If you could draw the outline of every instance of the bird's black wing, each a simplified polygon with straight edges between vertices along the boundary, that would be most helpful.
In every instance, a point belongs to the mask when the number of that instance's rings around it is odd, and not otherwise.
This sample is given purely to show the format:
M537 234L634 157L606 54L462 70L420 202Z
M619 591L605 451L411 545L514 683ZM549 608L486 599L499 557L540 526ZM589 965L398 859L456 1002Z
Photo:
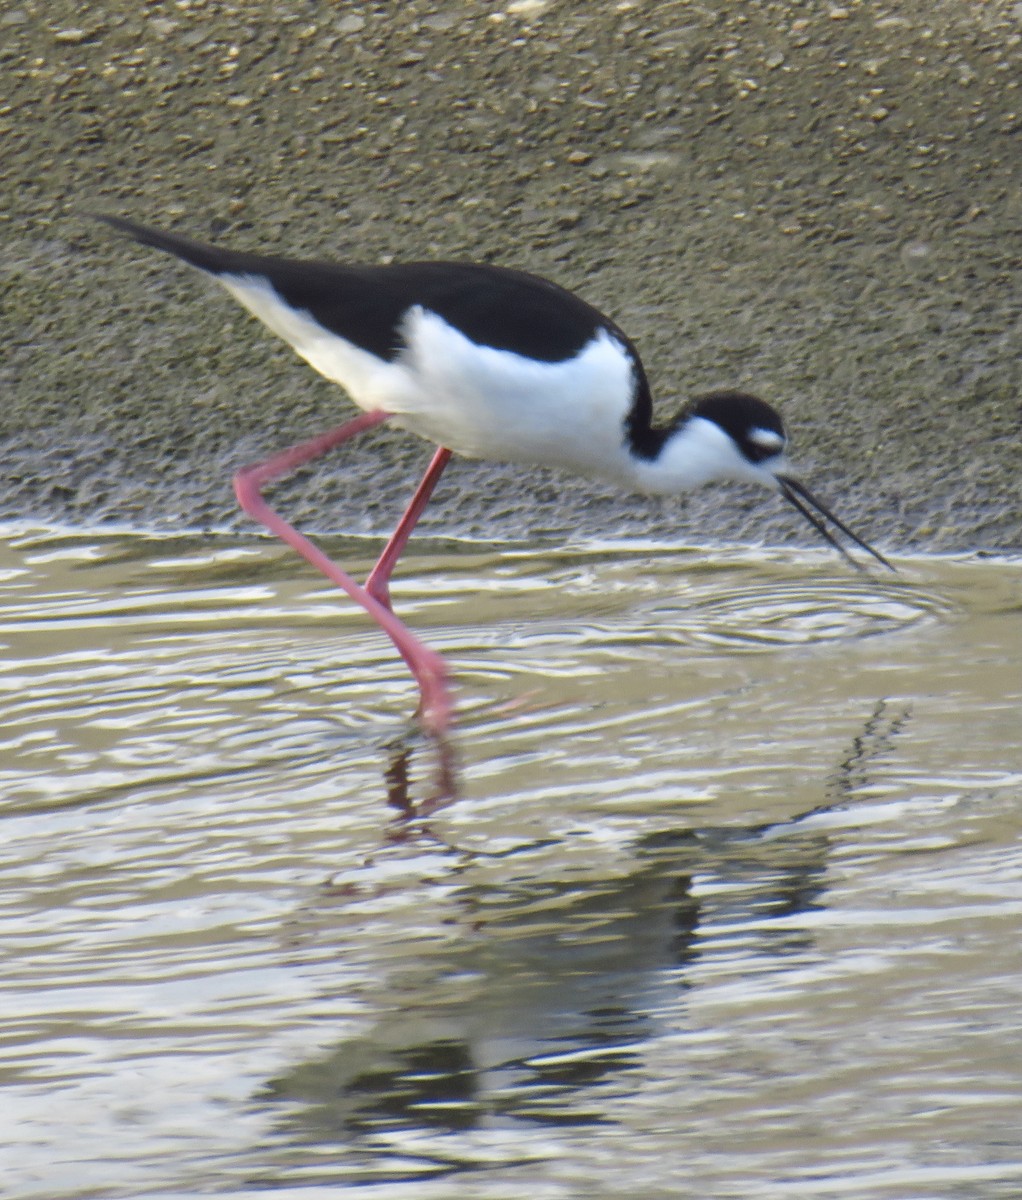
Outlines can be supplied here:
M505 267L457 262L423 262L365 266L273 257L227 250L121 218L103 215L100 219L143 244L165 251L216 277L263 277L289 306L308 313L327 330L384 359L392 360L403 350L403 324L410 309L417 306L433 312L477 344L517 353L544 362L561 362L574 356L602 329L621 343L633 362L635 393L631 425L648 429L652 411L649 388L639 355L630 340L613 321L570 291L539 276Z

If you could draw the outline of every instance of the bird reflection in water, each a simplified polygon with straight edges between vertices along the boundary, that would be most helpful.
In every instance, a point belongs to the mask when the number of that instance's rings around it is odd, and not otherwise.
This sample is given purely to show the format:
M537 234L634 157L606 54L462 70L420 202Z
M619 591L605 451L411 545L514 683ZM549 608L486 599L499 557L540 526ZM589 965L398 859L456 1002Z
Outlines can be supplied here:
M435 1136L485 1127L587 1126L612 1120L616 1099L637 1089L636 1073L648 1068L648 1043L685 1028L693 968L703 956L741 953L752 973L772 970L771 960L805 958L816 953L811 925L778 920L823 906L833 833L815 817L875 796L877 763L890 754L910 715L879 702L834 772L823 804L782 822L745 826L682 827L641 836L633 845L633 870L611 877L551 869L551 850L563 837L484 854L449 844L426 822L408 822L411 745L396 748L386 774L391 803L402 816L395 838L422 837L452 861L444 902L454 936L438 939L406 969L415 975L380 1004L374 1024L322 1057L300 1064L267 1084L260 1098L269 1105L288 1104L277 1119L288 1142L329 1143L361 1157L386 1134L432 1134L411 1174L447 1173L462 1166ZM471 883L472 867L484 861L515 860L497 884ZM324 908L354 894L342 888L321 894L316 921L321 926ZM344 1179L358 1178L358 1167L346 1160Z

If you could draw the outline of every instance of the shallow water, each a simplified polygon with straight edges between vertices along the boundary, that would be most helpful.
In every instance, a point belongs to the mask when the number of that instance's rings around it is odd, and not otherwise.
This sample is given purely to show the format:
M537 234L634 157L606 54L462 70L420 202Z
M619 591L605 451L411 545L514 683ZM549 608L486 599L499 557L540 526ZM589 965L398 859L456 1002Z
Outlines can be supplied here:
M911 560L895 578L856 577L830 558L628 546L494 551L433 544L405 561L394 604L457 667L462 797L427 820L402 821L395 807L430 796L436 755L408 723L415 696L399 661L359 614L276 545L228 539L18 534L0 551L0 786L0 1064L3 1192L11 1197L324 1195L356 1183L365 1197L752 1197L1016 1197L1022 1189L1022 564ZM335 542L342 560L367 566L368 543Z

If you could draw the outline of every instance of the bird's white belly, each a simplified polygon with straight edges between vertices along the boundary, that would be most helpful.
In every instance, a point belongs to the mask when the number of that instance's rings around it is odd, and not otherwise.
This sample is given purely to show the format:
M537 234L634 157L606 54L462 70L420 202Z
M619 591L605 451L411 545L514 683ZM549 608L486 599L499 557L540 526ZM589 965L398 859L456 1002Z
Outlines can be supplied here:
M413 309L406 327L407 348L394 365L406 375L404 393L393 400L395 424L470 457L565 467L586 473L604 474L620 460L634 383L630 364L620 344L602 332L572 359L555 363L539 362L507 351L476 345L433 313Z

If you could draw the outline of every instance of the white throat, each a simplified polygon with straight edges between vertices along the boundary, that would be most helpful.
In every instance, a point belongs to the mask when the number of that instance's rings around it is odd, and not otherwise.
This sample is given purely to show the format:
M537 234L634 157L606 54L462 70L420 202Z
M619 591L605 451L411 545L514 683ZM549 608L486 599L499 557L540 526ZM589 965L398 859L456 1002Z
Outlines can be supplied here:
M760 464L752 464L739 451L731 437L713 421L697 416L688 419L666 439L657 457L650 460L636 458L632 460L630 484L638 491L665 495L695 488L714 481L754 482L761 485L774 486L774 473L781 469L781 452Z

